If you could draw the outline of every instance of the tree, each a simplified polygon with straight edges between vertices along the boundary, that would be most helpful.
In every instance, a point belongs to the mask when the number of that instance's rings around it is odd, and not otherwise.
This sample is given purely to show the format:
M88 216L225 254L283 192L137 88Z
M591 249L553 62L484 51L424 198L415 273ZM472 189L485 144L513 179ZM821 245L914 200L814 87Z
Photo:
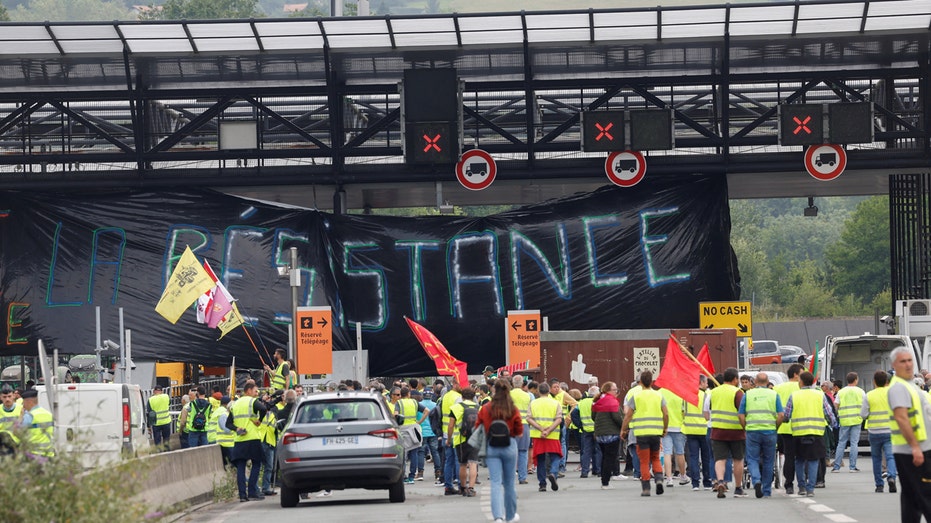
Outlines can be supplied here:
M0 5L0 21L10 21L10 17L6 7L1 4Z
M826 248L827 273L837 295L851 295L864 304L872 303L877 296L890 286L891 277L890 264L890 236L887 196L875 196L860 203L845 224L839 240Z
M122 0L31 0L26 4L21 4L8 14L13 21L28 22L55 21L99 21L126 20L135 18L134 14L126 8Z
M258 0L168 0L158 9L152 9L148 18L162 20L198 20L255 18L262 15L258 7Z

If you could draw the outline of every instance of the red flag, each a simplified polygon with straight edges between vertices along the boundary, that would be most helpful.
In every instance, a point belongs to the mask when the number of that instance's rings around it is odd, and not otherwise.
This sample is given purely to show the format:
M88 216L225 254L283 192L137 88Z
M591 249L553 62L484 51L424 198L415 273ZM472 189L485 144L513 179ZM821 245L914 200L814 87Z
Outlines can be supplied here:
M657 387L665 388L680 397L685 401L698 407L698 387L701 370L698 364L684 355L676 341L670 337L667 347L665 358L659 376L654 382Z
M439 375L446 376L455 376L460 386L466 386L468 382L467 364L458 360L452 356L434 334L419 324L410 319L405 316L405 319L415 336L429 356L433 359Z
M705 343L702 347L698 354L696 359L704 368L709 374L709 376L713 376L716 372L714 365L711 359L708 345Z

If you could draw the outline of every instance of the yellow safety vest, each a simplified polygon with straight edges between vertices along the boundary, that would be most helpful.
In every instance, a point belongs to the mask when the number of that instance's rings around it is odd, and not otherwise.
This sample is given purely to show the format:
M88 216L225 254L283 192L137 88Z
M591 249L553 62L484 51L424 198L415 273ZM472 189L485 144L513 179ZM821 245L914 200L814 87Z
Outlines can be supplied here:
M522 389L511 389L510 394L513 402L520 412L522 423L525 425L529 424L527 418L529 417L531 400L529 394Z
M212 409L210 406L209 401L203 411L207 418L207 422L204 429L199 431L193 428L193 421L197 411L199 410L196 404L197 399L194 399L186 405L187 413L185 432L209 432L209 420Z
M472 407L478 409L478 405L474 401L468 400L464 400L451 406L451 416L455 417L453 437L453 446L457 446L463 443L466 439L460 435L460 428L464 414L465 407Z
M219 446L230 448L234 446L235 438L235 433L226 428L225 425L221 426L219 420L221 416L229 416L229 411L222 405L212 413L211 418L213 425L211 426L215 427L214 440ZM208 442L210 437L208 432Z
M287 361L282 361L276 368L275 372L270 384L272 389L279 390L284 390L287 383L287 379L283 373L284 366L287 365ZM290 377L290 370L289 375Z
M707 421L704 417L703 412L704 405L707 392L704 390L698 390L698 407L685 401L685 411L683 419L682 433L688 435L707 435Z
M269 409L266 414L259 429L259 432L263 441L270 446L275 447L277 440L277 432L276 425L277 419L271 409Z
M776 400L778 395L775 391L765 387L758 387L748 390L745 394L745 416L746 424L745 429L748 431L759 431L776 430L776 421L777 417L776 406Z
M35 406L32 410L29 411L32 416L32 424L26 427L25 439L29 444L28 448L30 452L36 455L47 457L53 457L55 453L53 442L54 426L53 417L51 412L39 406Z
M743 429L739 422L737 407L734 405L736 394L739 389L733 385L725 383L715 388L711 391L711 411L710 415L712 428L735 430L741 430Z
M892 414L888 399L888 387L878 387L865 394L869 407L869 412L866 424L868 430L884 429L891 430L891 424L895 423L892 418Z
M230 412L234 420L234 424L237 429L245 429L245 433L241 435L237 433L234 439L236 443L262 439L255 421L259 421L253 410L254 404L256 398L251 396L245 396L236 401Z
M578 403L579 413L582 425L580 428L583 433L594 433L594 422L592 416L592 407L594 399L589 397L590 398L584 398Z
M865 393L862 389L856 386L849 385L840 390L838 397L838 420L840 426L850 426L859 425L864 421L860 414Z
M904 380L897 376L893 376L890 384L900 383L907 387L911 397L911 407L907 409L908 414L911 426L916 439L919 443L925 440L927 436L921 409L922 404L916 387L911 383ZM892 413L893 418L890 424L891 430L891 441L893 445L904 445L909 444L902 434L896 421Z
M4 407L0 406L0 430L12 430L17 421L20 419L22 411L22 405L14 403L13 408L11 412L7 412Z
M559 401L553 398L549 395L545 395L530 402L530 416L541 426L545 428L552 426L557 417L558 411L560 406ZM542 438L542 432L535 427L530 426L530 438ZM560 430L554 430L545 438L558 440L560 436Z
M397 412L401 420L401 425L409 425L416 424L418 413L418 402L411 398L403 398L397 401Z
M154 395L149 398L149 404L150 410L156 413L156 417L155 426L162 426L171 423L171 417L169 411L170 398L168 394L162 393L160 394Z
M793 404L791 416L792 422L792 437L797 437L810 435L817 436L824 436L826 421L824 410L824 394L821 390L801 389L791 394L791 400Z
M667 389L661 388L659 391L666 400L668 416L668 430L671 432L679 432L672 429L681 429L684 423L683 404L684 403L683 399Z
M787 404L788 400L792 393L800 389L799 382L797 381L788 381L775 386L774 389L779 396L783 407ZM786 420L778 427L777 432L779 434L792 434L791 424L791 420Z
M449 390L443 395L441 404L442 424L443 430L445 435L449 423L451 407L462 397L461 393L453 390Z
M664 431L662 405L663 399L662 394L652 389L643 389L634 397L635 409L630 424L630 428L635 431L636 437L657 436L662 435Z

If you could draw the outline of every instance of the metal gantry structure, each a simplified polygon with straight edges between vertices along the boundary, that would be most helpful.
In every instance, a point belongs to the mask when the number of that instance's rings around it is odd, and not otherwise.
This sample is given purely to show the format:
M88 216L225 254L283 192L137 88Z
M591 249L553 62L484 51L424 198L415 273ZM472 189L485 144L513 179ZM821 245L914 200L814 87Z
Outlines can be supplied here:
M931 152L927 133L931 0L867 0L859 1L807 1L709 6L425 16L152 22L0 24L0 189L98 189L112 187L224 186L360 188L351 207L435 203L406 199L398 187L456 185L450 166L407 166L403 158L399 85L405 68L455 68L463 84L464 147L485 149L499 160L499 177L514 188L577 181L604 184L603 155L582 153L579 144L579 114L588 109L670 108L674 110L675 150L649 152L650 176L686 172L718 173L738 182L743 177L801 171L801 147L781 147L776 136L779 104L872 101L875 113L875 142L848 146L850 177L926 171ZM225 122L254 122L257 136L254 148L223 149L220 134ZM485 191L472 201L517 201L514 191ZM830 184L798 188L799 195L833 194ZM872 178L859 193L886 189Z

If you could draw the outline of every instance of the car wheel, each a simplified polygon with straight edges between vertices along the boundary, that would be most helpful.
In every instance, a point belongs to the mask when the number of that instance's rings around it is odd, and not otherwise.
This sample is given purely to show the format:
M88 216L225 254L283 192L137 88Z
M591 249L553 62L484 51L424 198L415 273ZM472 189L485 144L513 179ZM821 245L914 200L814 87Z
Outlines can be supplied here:
M397 483L394 484L389 487L389 498L390 502L395 503L400 503L404 502L406 498L405 491L405 486L403 480L404 475L402 474Z
M280 504L282 508L292 508L297 506L299 502L299 492L295 489L288 487L282 483L280 487Z

